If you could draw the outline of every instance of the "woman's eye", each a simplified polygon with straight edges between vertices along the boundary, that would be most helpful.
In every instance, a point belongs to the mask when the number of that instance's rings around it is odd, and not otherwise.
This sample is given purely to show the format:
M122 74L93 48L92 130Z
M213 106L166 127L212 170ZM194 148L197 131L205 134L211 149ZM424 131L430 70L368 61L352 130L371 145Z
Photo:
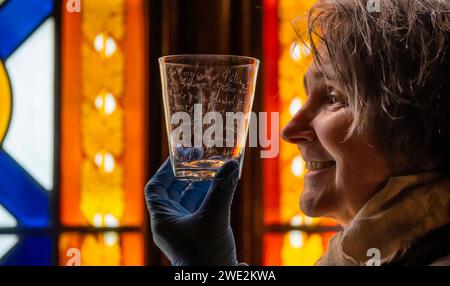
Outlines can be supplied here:
M345 99L336 92L334 90L327 95L328 99L328 104L330 108L330 109L334 109L342 107L347 105Z
M334 104L338 102L338 98L335 96L337 95L331 94L328 95L329 99L329 102L332 104Z

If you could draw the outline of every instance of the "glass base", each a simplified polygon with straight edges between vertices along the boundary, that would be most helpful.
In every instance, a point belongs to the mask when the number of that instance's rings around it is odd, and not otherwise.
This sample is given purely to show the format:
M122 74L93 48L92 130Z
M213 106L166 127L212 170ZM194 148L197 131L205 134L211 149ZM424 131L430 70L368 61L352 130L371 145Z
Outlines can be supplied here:
M209 160L198 160L196 161L179 163L175 169L175 177L179 180L212 180L217 172L224 163L224 160L213 160L207 159Z
M202 169L192 170L194 169L187 169L185 170L179 169L176 171L175 178L178 180L200 181L208 180L212 180L214 177L217 171L214 171Z

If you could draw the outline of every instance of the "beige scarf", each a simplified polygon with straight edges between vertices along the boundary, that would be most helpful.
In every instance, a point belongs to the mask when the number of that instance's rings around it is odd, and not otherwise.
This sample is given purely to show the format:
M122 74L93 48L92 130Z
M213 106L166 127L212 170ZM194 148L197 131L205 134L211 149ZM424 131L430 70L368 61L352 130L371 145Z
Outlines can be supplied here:
M379 250L381 264L389 262L396 258L401 257L406 251L412 242L434 229L450 223L450 176L446 174L429 172L420 174L390 178L385 187L371 198L361 209L346 228L337 234L330 240L327 252L317 261L316 265L366 265L367 261L374 258L372 248Z

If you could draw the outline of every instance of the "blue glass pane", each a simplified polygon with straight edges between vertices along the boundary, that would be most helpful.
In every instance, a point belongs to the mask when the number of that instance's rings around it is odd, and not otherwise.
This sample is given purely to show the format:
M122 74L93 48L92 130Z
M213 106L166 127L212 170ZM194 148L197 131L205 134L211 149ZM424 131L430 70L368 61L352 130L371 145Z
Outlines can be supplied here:
M42 187L20 166L5 152L0 149L0 204L17 219L19 226L26 227L45 227L50 225L50 217L49 200L47 191Z
M52 265L52 241L50 237L44 236L34 236L30 237L22 237L18 243L0 260L0 266L48 266Z
M9 0L1 6L0 11L0 59L5 59L9 57L26 39L53 11L53 0Z

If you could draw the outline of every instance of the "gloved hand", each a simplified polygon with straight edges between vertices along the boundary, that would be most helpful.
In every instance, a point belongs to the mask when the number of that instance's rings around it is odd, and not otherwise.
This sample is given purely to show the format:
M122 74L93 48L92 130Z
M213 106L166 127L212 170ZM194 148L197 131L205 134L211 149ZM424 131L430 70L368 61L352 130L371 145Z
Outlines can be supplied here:
M230 223L230 210L234 192L238 183L239 171L239 163L235 160L230 160L222 166L212 181L193 182L175 180L170 160L168 159L150 180L145 188L147 203L150 214L152 235L155 243L175 266L201 265L222 266L231 266L238 265L234 238Z

